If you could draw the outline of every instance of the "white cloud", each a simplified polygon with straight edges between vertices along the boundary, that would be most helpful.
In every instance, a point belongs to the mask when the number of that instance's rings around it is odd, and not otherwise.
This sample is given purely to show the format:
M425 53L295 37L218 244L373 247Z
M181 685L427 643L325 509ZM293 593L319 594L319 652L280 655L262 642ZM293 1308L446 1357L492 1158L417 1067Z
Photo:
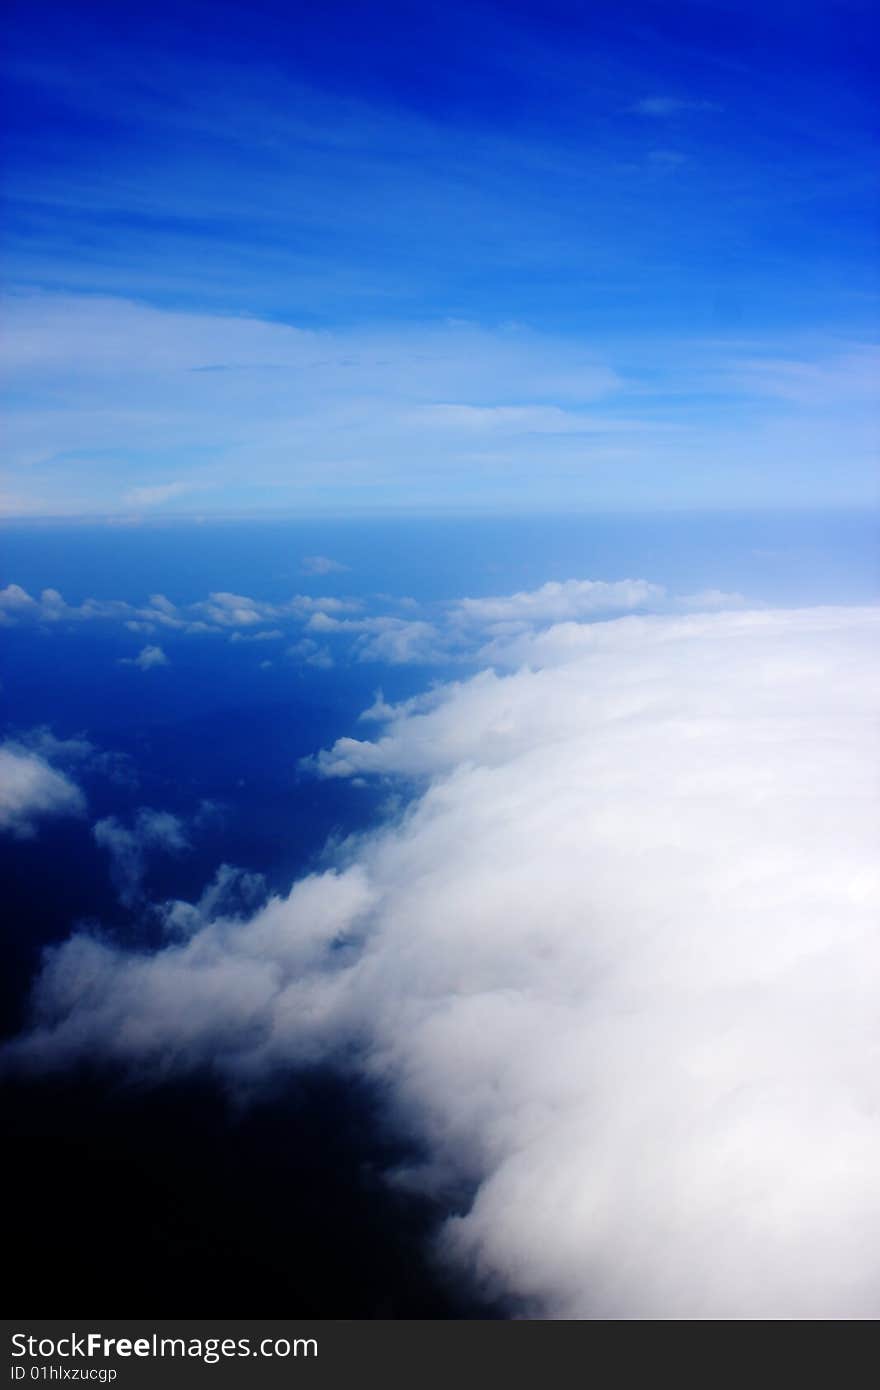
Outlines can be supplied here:
M261 874L251 873L224 863L219 868L196 904L175 900L161 904L155 909L167 934L171 937L186 938L221 917L230 920L250 916L267 897L266 882Z
M394 825L351 848L346 868L306 879L245 922L217 919L154 955L133 954L79 934L52 955L38 987L34 1030L11 1053L22 1065L53 1066L96 1051L144 1068L214 1067L241 1087L276 1069L330 1056L361 1068L390 1094L398 1122L423 1141L427 1160L397 1180L474 1192L473 1202L446 1226L445 1249L530 1311L563 1318L876 1317L880 1240L877 971L879 612L831 609L661 616L552 628L535 642L529 665L505 677L487 672L396 710L373 708L391 723L379 742L338 744L322 765L336 775L417 771L430 779L424 793Z
M0 591L0 620L7 623L12 622L19 618L37 616L39 606L36 600L25 590L17 584L12 583Z
M168 665L168 658L163 649L157 645L145 645L135 658L120 658L120 664L134 665L145 671L160 666Z
M353 649L358 660L383 662L388 664L429 663L442 659L446 651L444 638L433 624L420 620L410 620L384 615L355 619L338 619L320 611L310 618L307 627L310 632L326 635L357 634Z
M174 854L183 852L190 846L183 822L171 813L144 807L139 810L130 826L126 826L117 817L108 817L98 821L93 828L94 841L110 854L112 875L121 902L129 907L138 900L145 872L148 852L155 851Z
M301 569L304 574L319 576L335 573L347 572L350 567L330 557L319 555L305 556L301 563Z
M0 591L0 624L11 625L30 622L49 624L92 622L122 622L129 630L146 633L162 629L192 634L222 631L229 628L256 627L268 622L283 620L303 622L313 613L356 613L363 607L360 599L325 596L294 595L278 604L228 592L213 592L205 599L179 608L162 594L152 595L146 605L138 606L123 600L102 600L88 598L78 605L68 604L58 590L47 588L36 599L16 583Z
M256 625L264 621L265 616L264 605L249 597L226 592L216 592L211 594L209 600L201 605L201 609L209 620L215 625L236 627Z
M485 597L470 597L430 606L427 617L416 617L420 606L411 599L400 600L386 594L372 596L372 604L408 612L369 612L363 599L295 594L287 599L273 602L227 591L213 591L208 598L180 607L156 593L141 607L121 600L86 599L81 605L69 605L57 590L45 589L37 600L16 584L0 592L0 622L59 625L93 621L121 623L130 631L146 635L164 631L186 634L224 633L233 644L282 640L292 625L304 634L287 648L289 654L315 666L332 667L339 659L393 664L444 664L475 661L506 666L530 659L532 634L557 624L557 631L541 639L544 660L552 647L569 640L581 642L580 630L566 634L562 625L626 610L673 611L746 607L746 596L713 588L679 597L646 580L630 578L616 581L581 579L548 582L536 590ZM136 658L120 659L145 669L167 663L163 648L149 643ZM320 646L313 638L327 639L334 647ZM523 649L517 641L522 635L527 639Z
M8 833L18 838L27 838L34 835L37 821L44 817L70 815L79 816L85 812L85 799L81 791L71 779L51 766L46 757L19 743L8 741L0 745L0 832Z
M570 580L563 582L548 582L537 590L487 598L466 598L459 601L454 610L462 617L483 624L518 622L533 624L546 624L624 609L642 607L660 602L666 593L662 587L642 580L627 579L611 583L587 580Z
M335 664L332 656L326 647L321 647L317 642L310 638L304 638L287 649L287 654L295 659L303 661L307 664L320 669L331 669Z
M89 598L79 605L69 605L57 589L51 588L43 589L39 598L35 598L17 584L12 584L0 591L0 623L11 624L31 621L49 624L88 621L126 621L135 616L143 617L145 621L171 621L161 610L150 607L141 611L122 600L101 600Z
M190 611L204 619L209 626L214 628L251 627L285 618L297 621L305 620L311 614L333 614L358 612L362 605L359 599L343 599L330 596L313 597L306 595L296 595L277 604L229 592L215 592L210 594L208 600L190 605Z

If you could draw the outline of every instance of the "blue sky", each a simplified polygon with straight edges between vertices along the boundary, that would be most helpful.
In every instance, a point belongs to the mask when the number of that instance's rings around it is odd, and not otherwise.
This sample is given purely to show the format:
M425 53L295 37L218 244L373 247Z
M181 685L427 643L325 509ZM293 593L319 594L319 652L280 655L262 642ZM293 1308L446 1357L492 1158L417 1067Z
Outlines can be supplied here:
M878 25L868 4L694 4L401 4L184 4L15 4L6 54L9 130L5 151L8 439L3 508L8 515L128 515L871 505L876 503L877 188L872 166L877 111L871 88Z

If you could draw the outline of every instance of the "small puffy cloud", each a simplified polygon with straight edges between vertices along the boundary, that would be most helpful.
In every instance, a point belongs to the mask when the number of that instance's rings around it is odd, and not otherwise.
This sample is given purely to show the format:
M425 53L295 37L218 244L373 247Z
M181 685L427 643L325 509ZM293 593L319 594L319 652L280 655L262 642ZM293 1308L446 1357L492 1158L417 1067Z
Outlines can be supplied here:
M219 634L235 645L284 642L287 655L309 666L326 669L352 662L397 665L488 665L506 668L537 656L549 664L583 641L582 624L625 611L690 612L749 606L745 596L712 588L682 596L667 593L663 586L641 578L609 580L571 578L512 594L462 598L421 608L414 600L382 593L363 598L294 594L284 599L269 600L229 591L214 591L204 600L178 605L162 594L152 594L146 604L134 605L121 600L91 599L70 606L56 590L44 590L37 600L17 585L0 592L0 621L76 625L87 622L121 623L127 630L152 639L167 630L186 635ZM151 640L136 657L121 659L146 671L167 661L163 648Z
M332 655L326 646L322 646L312 638L305 637L287 649L287 654L297 660L319 669L331 669L335 663Z
M229 592L212 592L207 600L191 605L189 611L216 628L249 628L282 620L304 621L309 615L318 613L339 614L358 612L362 606L361 600L323 596L295 595L279 604Z
M265 608L252 598L227 592L215 592L210 595L208 600L199 605L200 610L210 622L225 627L249 626L258 624L264 620Z
M57 590L45 589L37 600L15 584L0 592L0 621L76 625L87 622L120 623L129 631L149 637L170 630L184 634L225 634L233 643L278 641L297 628L304 636L290 645L290 652L316 664L331 664L340 658L396 664L421 664L472 660L490 642L523 630L635 608L662 608L666 595L662 587L642 579L611 581L573 579L545 584L539 590L489 598L466 598L432 607L430 619L417 617L418 603L384 594L371 596L370 612L364 599L296 594L277 602L228 591L213 591L206 599L180 606L161 594L152 594L146 604L136 605L123 600L87 599L76 605L68 604ZM165 653L157 643L149 643L136 658L123 658L123 662L145 669L165 663ZM331 654L325 646L319 659L306 645L314 636L333 640L339 648ZM707 602L716 607L711 590Z
M53 623L70 616L97 616L102 607L94 600L90 600L80 609L70 609L58 591L51 588L44 589L38 599L32 596L18 584L11 584L0 592L0 622L9 623L32 621ZM128 606L124 604L103 605L102 617L118 616L124 613Z
M163 649L157 645L145 645L135 658L120 658L120 664L133 665L144 671L160 666L169 665L168 659Z
M13 584L0 592L0 622L9 623L34 622L53 625L68 622L73 624L95 621L132 623L133 619L150 624L159 622L171 626L184 626L183 620L172 620L165 609L151 606L141 610L123 600L103 600L88 598L78 605L68 604L59 591L53 588L42 589L38 599L32 596L20 586Z
M11 622L24 617L37 617L39 613L39 604L27 591L17 584L12 583L0 590L0 621Z
M304 556L301 563L301 570L304 575L321 576L329 574L347 572L350 567L330 557L319 555Z
M29 838L35 833L37 822L44 817L82 815L85 810L85 799L79 787L66 775L52 767L45 756L18 743L8 741L0 745L0 831L21 838Z

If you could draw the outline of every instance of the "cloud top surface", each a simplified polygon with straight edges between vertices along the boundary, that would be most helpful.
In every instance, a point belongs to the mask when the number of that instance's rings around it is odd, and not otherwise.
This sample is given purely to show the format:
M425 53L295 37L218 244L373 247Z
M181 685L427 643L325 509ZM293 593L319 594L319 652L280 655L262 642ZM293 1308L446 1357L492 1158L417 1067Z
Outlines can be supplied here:
M329 1058L361 1070L382 1086L399 1123L421 1140L426 1161L397 1179L442 1193L474 1194L445 1225L444 1248L530 1313L560 1317L876 1317L880 1219L876 980L878 973L878 611L864 608L638 616L516 635L518 669L482 673L403 706L373 711L385 726L373 741L341 740L319 762L325 775L418 777L418 792L404 815L349 850L335 870L305 879L245 921L191 913L189 934L153 954L134 953L81 934L54 952L37 987L33 1030L13 1047L18 1063L47 1068L94 1052L158 1073L208 1066L245 1088L283 1067Z

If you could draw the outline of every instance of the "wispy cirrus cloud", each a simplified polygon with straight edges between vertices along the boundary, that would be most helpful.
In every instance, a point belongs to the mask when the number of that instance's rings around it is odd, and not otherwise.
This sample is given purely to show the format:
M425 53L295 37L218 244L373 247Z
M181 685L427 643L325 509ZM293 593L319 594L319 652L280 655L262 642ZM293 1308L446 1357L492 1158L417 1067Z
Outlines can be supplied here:
M633 113L650 117L663 118L689 112L709 112L718 111L723 108L714 101L658 95L643 98L634 103L629 109Z
M7 423L11 491L28 511L71 513L187 512L197 500L200 512L313 511L327 508L429 510L441 502L469 509L634 506L685 501L690 505L778 502L796 493L804 501L832 501L856 501L874 494L872 412L864 387L870 348L856 341L725 340L539 333L525 325L453 321L350 329L306 329L252 318L176 312L118 300L61 295L16 295L5 305L7 376L21 396ZM659 174L679 169L688 155L662 147L643 155ZM216 371L225 359L236 363L218 393ZM829 469L832 453L846 468Z
M124 500L135 507L160 505L176 497L186 494L192 490L191 486L184 482L179 481L149 486L135 487L129 492Z

